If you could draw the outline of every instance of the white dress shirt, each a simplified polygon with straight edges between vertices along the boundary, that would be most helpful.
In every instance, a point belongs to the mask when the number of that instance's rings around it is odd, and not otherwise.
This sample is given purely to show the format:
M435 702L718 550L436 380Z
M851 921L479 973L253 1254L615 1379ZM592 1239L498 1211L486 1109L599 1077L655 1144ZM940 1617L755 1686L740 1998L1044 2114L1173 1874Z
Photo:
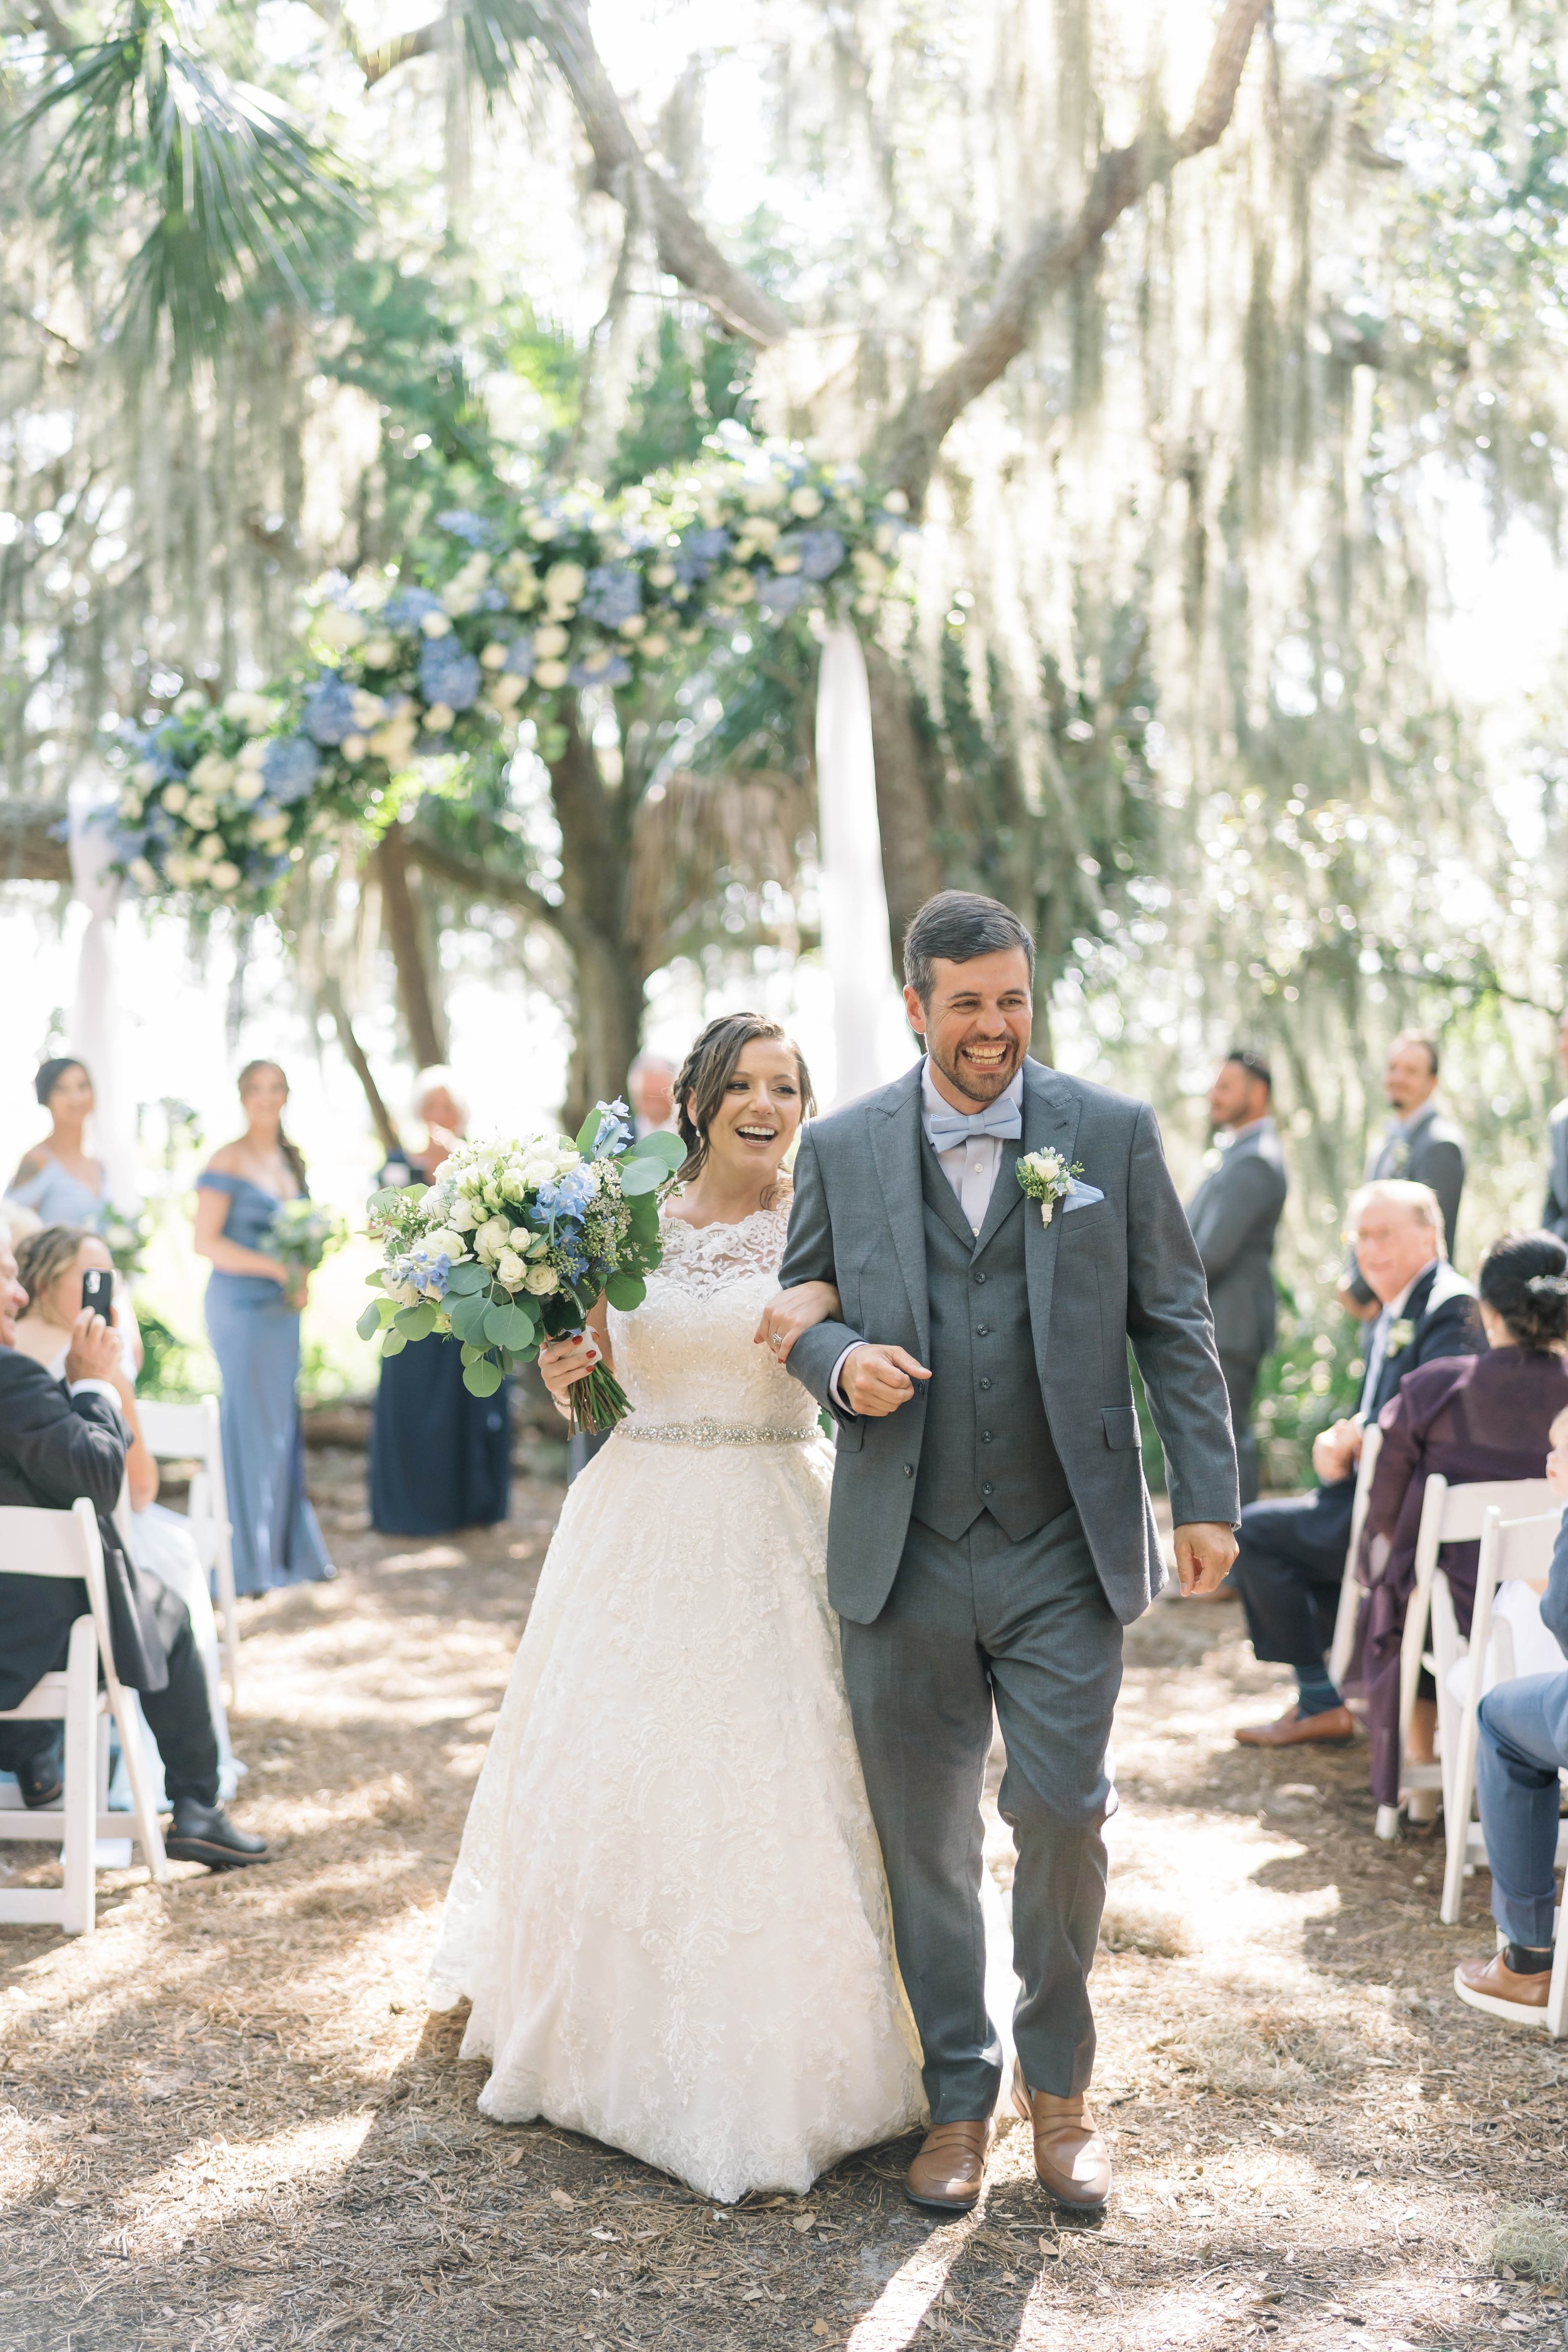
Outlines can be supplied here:
M999 1136L978 1134L933 1151L973 1232L977 1237L985 1219L1002 1157L1003 1140ZM930 1123L933 1114L950 1114L953 1108L934 1085L928 1055L921 1067L922 1126L930 1142ZM829 1384L830 1399L844 1411L851 1412L839 1389L840 1373L853 1348L846 1349L834 1367ZM1021 1068L996 1100L1009 1104L1022 1115L1024 1078Z
M1431 1273L1438 1262L1435 1257L1412 1280L1391 1304L1384 1307L1374 1323L1360 1409L1363 1421L1369 1417L1386 1355L1388 1339L1394 1325L1403 1315L1414 1288Z

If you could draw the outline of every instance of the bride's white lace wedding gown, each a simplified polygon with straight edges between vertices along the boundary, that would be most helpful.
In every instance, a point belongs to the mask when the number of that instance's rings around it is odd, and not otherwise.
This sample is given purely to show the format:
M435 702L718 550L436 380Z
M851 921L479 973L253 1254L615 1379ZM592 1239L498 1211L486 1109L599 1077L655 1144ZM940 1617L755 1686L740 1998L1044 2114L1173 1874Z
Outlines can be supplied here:
M800 2192L845 2154L900 2134L924 2116L915 2032L893 1967L884 1879L841 1682L837 1622L826 1598L824 1552L832 1460L808 1395L752 1339L762 1303L775 1290L786 1217L764 1211L731 1226L666 1222L664 1263L635 1315L609 1315L615 1365L635 1411L568 1494L468 1815L431 1979L433 2006L472 2001L462 2053L493 2061L479 2106L500 2121L545 2117L634 2154L721 2200L763 2189Z

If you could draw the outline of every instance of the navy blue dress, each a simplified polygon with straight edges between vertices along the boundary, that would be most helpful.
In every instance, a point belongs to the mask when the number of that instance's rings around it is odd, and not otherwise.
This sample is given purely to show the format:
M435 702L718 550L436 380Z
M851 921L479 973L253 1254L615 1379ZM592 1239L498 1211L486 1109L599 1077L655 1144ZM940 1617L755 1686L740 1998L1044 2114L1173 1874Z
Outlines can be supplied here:
M510 1423L509 1382L489 1398L475 1397L462 1383L461 1350L456 1341L430 1337L383 1360L373 1423L369 1471L371 1514L375 1529L391 1535L437 1535L505 1520L510 1500ZM382 1181L401 1180L390 1163Z
M297 1386L300 1355L300 1316L286 1304L282 1286L270 1276L232 1274L215 1268L207 1285L205 1306L208 1332L222 1376L221 1428L237 1593L250 1595L288 1584L330 1579L335 1574L306 1491ZM247 1180L207 1170L197 1180L198 1186L230 1197L223 1234L244 1248L266 1250L265 1236L279 1200Z

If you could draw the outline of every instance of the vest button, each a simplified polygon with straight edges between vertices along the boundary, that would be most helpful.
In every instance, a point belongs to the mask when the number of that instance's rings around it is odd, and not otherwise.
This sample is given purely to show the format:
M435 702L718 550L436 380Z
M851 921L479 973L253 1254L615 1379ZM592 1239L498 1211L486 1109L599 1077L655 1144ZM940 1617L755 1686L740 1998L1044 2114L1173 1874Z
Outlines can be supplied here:
M993 1442L993 1433L987 1430L981 1433L981 1442L987 1444Z
M989 1336L990 1327L981 1324L975 1328L977 1336L984 1337Z
M984 1271L976 1270L973 1276L974 1281L978 1284L984 1284L987 1277Z
M982 1494L988 1496L994 1493L994 1485L989 1481L982 1483L980 1490Z
M978 1385L982 1391L989 1391L993 1384L991 1378L987 1376L980 1379Z
M914 1474L914 1465L907 1463L903 1465L904 1475L908 1477L912 1477Z

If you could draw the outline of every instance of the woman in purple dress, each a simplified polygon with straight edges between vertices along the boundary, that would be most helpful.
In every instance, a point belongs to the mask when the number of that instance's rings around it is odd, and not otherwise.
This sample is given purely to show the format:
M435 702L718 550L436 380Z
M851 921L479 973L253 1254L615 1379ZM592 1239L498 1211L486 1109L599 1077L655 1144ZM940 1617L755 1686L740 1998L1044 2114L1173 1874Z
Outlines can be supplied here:
M1371 1594L1359 1628L1371 1751L1371 1788L1380 1806L1398 1803L1400 1658L1426 1479L1439 1473L1452 1485L1540 1478L1552 1421L1568 1402L1568 1367L1562 1353L1568 1336L1568 1248L1556 1235L1542 1231L1504 1236L1488 1254L1479 1273L1479 1311L1489 1347L1483 1355L1432 1360L1410 1372L1379 1417L1383 1444L1373 1480L1358 1574ZM1468 1635L1479 1545L1445 1544L1438 1559L1450 1584L1461 1631ZM1436 1703L1429 1694L1418 1699L1411 1743L1416 1756L1431 1755Z

